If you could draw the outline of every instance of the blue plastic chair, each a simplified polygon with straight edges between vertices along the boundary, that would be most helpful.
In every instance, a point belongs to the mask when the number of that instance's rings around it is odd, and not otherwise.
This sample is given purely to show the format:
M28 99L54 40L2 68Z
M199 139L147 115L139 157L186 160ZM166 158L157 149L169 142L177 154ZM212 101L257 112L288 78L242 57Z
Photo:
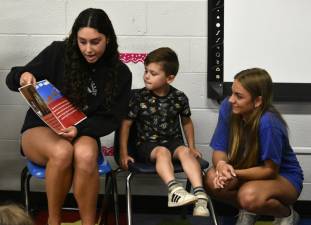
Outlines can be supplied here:
M24 204L26 209L28 213L31 213L30 200L30 181L31 177L35 177L39 179L45 179L45 167L38 165L31 161L27 159L27 164L22 171L21 176L21 189L24 199ZM108 161L104 160L103 154L99 154L98 161L98 171L100 176L106 175L105 186L105 195L112 192L112 194L114 201L115 219L116 225L120 224L119 223L119 211L117 197L117 189L115 177L113 174L113 171ZM103 220L107 220L107 218L102 218L103 215L107 216L107 212L105 213L102 211L106 211L106 207L107 203L104 200L102 202L102 209L99 215L101 216L101 220L98 224L103 224Z

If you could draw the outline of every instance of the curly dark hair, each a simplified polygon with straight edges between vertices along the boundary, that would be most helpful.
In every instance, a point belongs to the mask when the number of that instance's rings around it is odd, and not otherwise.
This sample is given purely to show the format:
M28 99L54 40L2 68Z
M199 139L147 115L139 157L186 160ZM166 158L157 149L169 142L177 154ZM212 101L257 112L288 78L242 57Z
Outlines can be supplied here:
M115 69L119 64L119 56L117 40L115 32L111 22L107 14L102 9L88 8L81 12L76 19L74 23L69 36L66 40L65 63L65 69L64 84L62 88L63 94L76 106L82 111L87 104L87 92L86 90L89 84L90 74L89 67L78 46L77 34L80 29L86 27L94 28L100 33L104 34L110 42L107 45L104 53L100 60L103 60L108 69L108 74L105 74L105 83L104 92L107 97L103 104L108 109L110 108L112 100L117 94L118 87L117 86L117 80L118 78Z

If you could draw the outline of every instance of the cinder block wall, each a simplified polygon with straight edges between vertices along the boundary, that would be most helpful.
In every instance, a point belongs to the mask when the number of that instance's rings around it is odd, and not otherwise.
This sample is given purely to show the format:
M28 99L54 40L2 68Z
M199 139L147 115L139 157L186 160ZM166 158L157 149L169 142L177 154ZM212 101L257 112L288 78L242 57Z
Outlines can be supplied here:
M210 149L208 145L217 121L218 111L218 104L207 98L207 0L181 0L153 1L147 0L143 1L72 0L45 0L41 1L31 0L24 1L12 0L2 0L0 11L0 71L1 82L0 87L0 176L0 190L20 190L20 173L25 163L19 152L19 132L27 106L18 93L13 93L6 88L5 81L6 74L12 66L23 65L29 61L45 47L54 40L62 40L67 36L74 20L80 11L89 7L102 8L107 12L111 19L117 34L121 52L148 52L156 48L166 46L173 48L178 54L181 66L180 71L174 83L176 87L184 91L189 96L196 133L196 143L203 153L205 158L210 159ZM291 129L291 140L305 169L306 187L300 199L311 199L311 194L307 191L311 176L308 172L310 165L309 156L311 141L309 137L311 130L309 125L311 121L311 105L290 103L279 105ZM167 190L157 177L143 176L134 180L134 193L165 195ZM143 87L142 77L143 73L143 65L130 63L129 65L133 73L133 88ZM33 179L32 186L34 190L44 191L44 182ZM124 191L124 173L119 179L119 191ZM107 145L111 145L112 136L103 139Z

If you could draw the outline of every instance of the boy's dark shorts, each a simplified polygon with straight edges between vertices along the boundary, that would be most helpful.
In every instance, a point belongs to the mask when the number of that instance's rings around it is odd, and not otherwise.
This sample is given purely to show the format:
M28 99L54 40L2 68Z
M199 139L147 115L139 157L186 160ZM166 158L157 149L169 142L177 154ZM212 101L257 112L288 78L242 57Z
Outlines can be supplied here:
M136 157L138 161L148 163L154 163L150 158L152 150L156 147L161 146L166 147L170 152L172 156L177 148L180 146L185 146L184 142L182 140L174 139L164 143L152 142L145 142L139 146L138 145Z

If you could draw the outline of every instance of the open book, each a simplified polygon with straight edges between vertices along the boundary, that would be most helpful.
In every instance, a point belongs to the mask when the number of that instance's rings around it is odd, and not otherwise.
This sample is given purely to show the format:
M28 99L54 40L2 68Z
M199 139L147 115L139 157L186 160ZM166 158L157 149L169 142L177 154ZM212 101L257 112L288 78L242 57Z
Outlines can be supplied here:
M39 117L53 130L57 133L62 134L61 129L69 127L73 125L77 124L83 120L86 119L86 115L80 111L61 94L59 90L55 87L47 80L38 81L35 86L30 84L19 88L20 92L30 106Z

